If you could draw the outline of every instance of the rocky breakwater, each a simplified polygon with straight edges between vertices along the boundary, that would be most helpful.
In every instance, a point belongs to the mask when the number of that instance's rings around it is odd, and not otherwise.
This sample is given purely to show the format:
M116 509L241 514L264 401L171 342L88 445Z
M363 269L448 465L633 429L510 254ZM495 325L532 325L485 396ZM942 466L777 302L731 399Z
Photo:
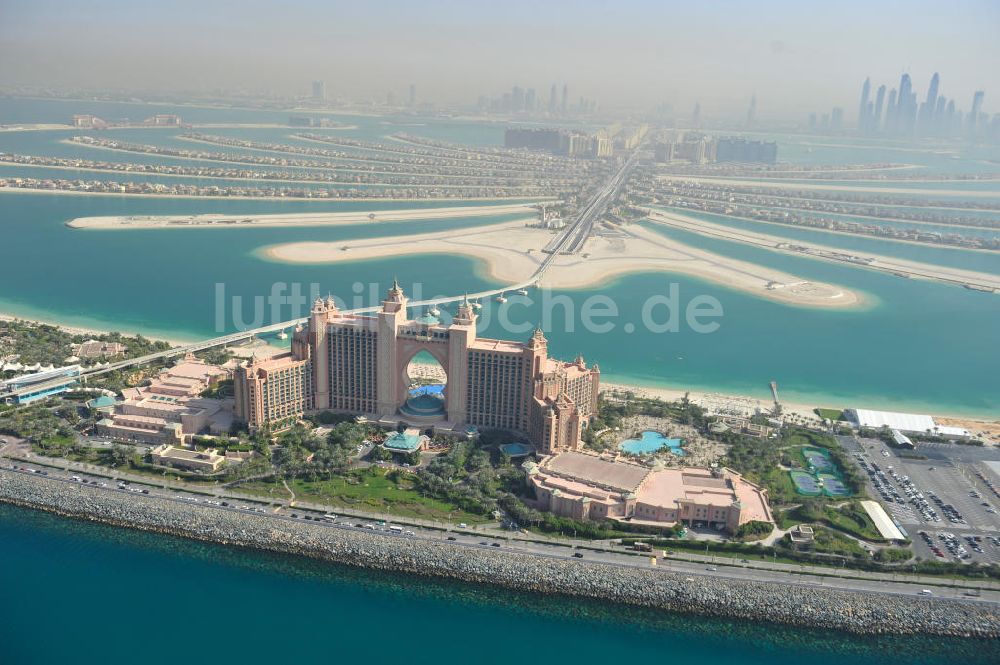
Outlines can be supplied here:
M689 576L660 569L619 566L584 560L538 556L496 548L464 547L456 544L295 522L266 514L242 513L166 499L77 485L0 469L0 501L94 521L220 543L307 556L353 566L447 578L537 592L565 594L674 611L835 629L861 634L884 633L922 633L990 638L1000 637L1000 612L995 604L910 597L705 576Z

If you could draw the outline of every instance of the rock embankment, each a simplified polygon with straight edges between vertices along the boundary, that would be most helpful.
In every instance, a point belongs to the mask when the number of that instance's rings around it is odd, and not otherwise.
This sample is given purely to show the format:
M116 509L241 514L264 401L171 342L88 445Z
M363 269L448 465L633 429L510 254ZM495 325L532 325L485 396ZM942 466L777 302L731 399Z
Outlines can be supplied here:
M464 547L449 543L399 537L288 521L265 514L241 513L164 499L75 485L0 469L0 501L94 521L220 543L312 557L354 566L440 577L529 591L572 595L674 611L827 628L862 634L885 633L921 633L994 638L1000 636L1000 613L995 605L954 600L921 598L702 576L690 577L660 569L633 568L583 560L566 560L491 548Z

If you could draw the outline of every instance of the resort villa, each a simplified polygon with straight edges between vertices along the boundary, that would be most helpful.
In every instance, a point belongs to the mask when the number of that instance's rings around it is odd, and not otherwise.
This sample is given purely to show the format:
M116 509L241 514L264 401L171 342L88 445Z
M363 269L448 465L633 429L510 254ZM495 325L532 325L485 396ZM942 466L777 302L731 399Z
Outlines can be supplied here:
M713 469L690 467L679 468L649 467L629 462L615 461L586 453L570 451L544 458L540 463L529 461L524 464L539 507L559 515L579 519L613 519L661 526L682 523L690 526L701 523L734 532L741 525L749 521L774 522L768 503L766 490L744 479L737 473L727 468Z

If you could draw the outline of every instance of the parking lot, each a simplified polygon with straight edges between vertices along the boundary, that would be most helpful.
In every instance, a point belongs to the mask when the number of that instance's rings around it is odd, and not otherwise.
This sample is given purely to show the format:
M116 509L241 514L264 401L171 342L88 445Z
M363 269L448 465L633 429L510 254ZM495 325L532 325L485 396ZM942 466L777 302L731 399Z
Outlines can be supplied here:
M842 441L868 477L869 492L880 500L892 517L911 536L916 556L929 559L1000 564L1000 500L988 485L1000 488L1000 478L992 477L992 472L982 460L982 450L976 455L955 455L961 459L950 459L938 449L932 459L915 459L902 457L878 439L859 439L851 442Z

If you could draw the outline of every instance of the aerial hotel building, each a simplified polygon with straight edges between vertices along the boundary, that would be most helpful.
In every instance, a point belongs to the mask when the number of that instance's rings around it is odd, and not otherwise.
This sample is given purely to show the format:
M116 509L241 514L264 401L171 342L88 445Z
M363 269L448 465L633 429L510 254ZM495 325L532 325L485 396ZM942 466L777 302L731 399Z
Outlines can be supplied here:
M773 523L774 519L769 506L767 490L747 480L729 468L668 468L658 465L652 468L630 462L610 459L577 451L568 451L544 458L541 462L528 461L523 465L534 490L538 507L562 516L583 520L617 520L650 525L707 524L735 533L741 525L751 521Z
M582 358L570 363L548 358L547 340L539 329L524 343L477 337L475 311L468 301L463 302L449 325L428 314L412 320L407 315L407 297L395 282L374 316L341 312L331 298L315 301L307 324L295 330L290 353L263 361L253 360L237 370L235 381L237 417L254 430L267 425L279 429L311 409L366 415L369 419L390 426L404 424L446 431L467 431L469 427L503 429L523 434L544 454L579 448L581 435L596 411L600 371L596 365L588 369ZM411 395L407 366L420 351L432 355L448 375L442 395Z

